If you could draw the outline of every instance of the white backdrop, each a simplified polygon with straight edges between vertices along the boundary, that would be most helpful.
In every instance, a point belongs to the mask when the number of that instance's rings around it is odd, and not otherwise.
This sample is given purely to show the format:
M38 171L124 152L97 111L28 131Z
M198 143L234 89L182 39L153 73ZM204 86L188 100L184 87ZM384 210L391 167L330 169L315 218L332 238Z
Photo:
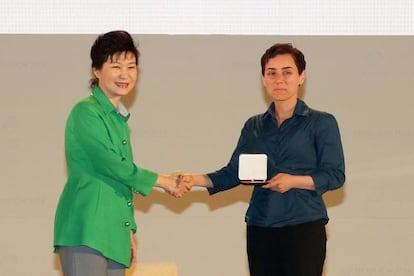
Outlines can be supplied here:
M414 3L410 0L319 0L313 1L293 0L289 1L257 0L143 0L136 1L122 0L117 1L93 0L2 0L0 8L0 33L73 34L92 34L105 32L114 29L125 29L133 33L144 34L231 34L254 35L414 35Z

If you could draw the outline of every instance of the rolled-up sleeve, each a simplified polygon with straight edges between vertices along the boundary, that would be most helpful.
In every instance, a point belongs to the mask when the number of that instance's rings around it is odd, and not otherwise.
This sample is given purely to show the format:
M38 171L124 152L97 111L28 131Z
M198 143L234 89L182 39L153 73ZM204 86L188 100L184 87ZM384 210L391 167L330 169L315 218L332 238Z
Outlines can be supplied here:
M324 115L320 117L320 121L316 124L316 132L315 139L317 158L318 163L317 168L310 176L313 178L316 191L321 194L327 191L339 188L345 183L345 167L344 156L341 138L337 122L333 115L324 113Z

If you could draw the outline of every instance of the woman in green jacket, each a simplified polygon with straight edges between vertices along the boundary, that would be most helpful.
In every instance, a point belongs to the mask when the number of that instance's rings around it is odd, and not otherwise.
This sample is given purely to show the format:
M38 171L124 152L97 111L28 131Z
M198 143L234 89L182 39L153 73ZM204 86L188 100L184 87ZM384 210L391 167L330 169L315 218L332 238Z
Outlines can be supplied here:
M54 248L59 254L63 270L65 276L99 276L103 275L120 276L125 274L125 269L135 261L136 249L134 234L137 228L134 218L133 192L148 195L154 186L160 187L178 198L182 194L177 188L178 173L167 176L139 167L133 161L129 130L127 123L130 115L119 99L132 91L137 81L139 53L130 34L124 31L113 31L99 36L91 47L92 70L94 77L91 81L92 94L75 105L68 118L65 131L65 150L68 169L68 178L62 193L56 210L54 234Z

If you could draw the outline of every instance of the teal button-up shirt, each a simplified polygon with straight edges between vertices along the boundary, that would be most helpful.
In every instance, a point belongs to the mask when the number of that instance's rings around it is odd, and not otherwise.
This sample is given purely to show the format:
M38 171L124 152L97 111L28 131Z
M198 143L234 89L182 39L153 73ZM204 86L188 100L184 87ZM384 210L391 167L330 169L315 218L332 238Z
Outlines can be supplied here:
M68 118L65 133L65 150L68 169L68 178L57 207L55 219L54 245L57 250L59 246L73 246L86 245L100 252L105 256L128 267L130 266L130 231L136 231L137 227L134 218L133 191L145 195L149 194L155 184L157 177L157 173L138 167L134 164L127 121L129 116L121 103L118 111L98 87L93 87L92 95L82 100L74 106Z
M238 158L241 153L263 153L268 155L268 169L267 174L269 179L280 173L285 173L295 175L310 175L313 179L316 190L292 189L285 193L280 193L257 186L254 189L245 218L246 224L263 227L281 227L300 224L321 219L328 221L327 211L322 196L325 192L339 188L345 183L345 164L341 138L337 122L334 115L309 108L304 101L298 99L293 116L282 123L280 128L277 124L275 113L275 105L272 103L266 112L249 118L243 128L237 145L227 166L209 175L215 186L208 191L212 194L232 188L239 185L238 172Z

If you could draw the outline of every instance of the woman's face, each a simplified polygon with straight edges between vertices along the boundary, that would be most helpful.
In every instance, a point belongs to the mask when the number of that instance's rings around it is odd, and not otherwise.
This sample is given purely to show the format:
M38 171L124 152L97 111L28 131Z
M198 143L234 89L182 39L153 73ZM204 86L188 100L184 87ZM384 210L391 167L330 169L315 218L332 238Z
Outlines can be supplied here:
M137 79L138 73L138 69L136 63L136 59L133 53L127 52L128 53L123 52L123 53L116 54L111 57L108 57L108 59L103 65L101 69L94 68L93 72L95 76L98 80L98 85L104 93L115 106L117 105L121 97L126 95L130 93L135 86Z
M275 103L279 102L292 101L292 102L297 100L299 90L299 86L302 85L305 79L305 70L299 76L298 70L293 57L289 54L282 54L270 59L265 66L264 76L262 76L262 81L267 93Z

